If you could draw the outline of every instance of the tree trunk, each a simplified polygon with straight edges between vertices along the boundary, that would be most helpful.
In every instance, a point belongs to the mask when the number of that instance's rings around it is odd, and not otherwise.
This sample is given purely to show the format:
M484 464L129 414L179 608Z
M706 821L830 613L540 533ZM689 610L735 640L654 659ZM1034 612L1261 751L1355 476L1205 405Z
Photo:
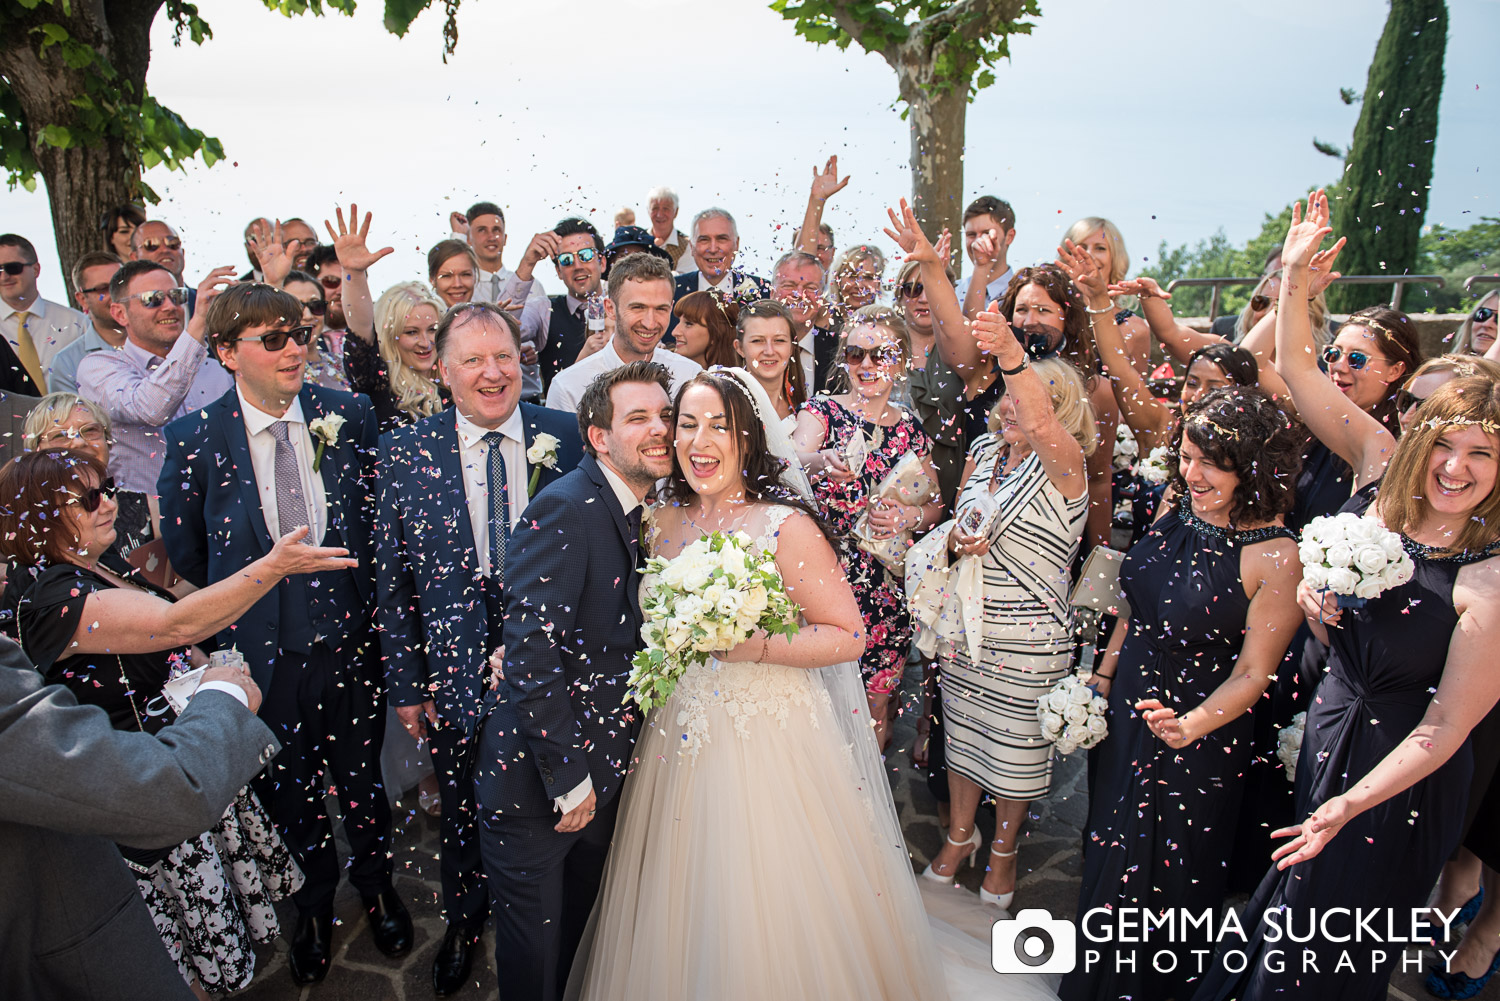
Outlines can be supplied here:
M901 97L909 107L910 155L914 212L924 232L935 243L946 226L953 234L952 258L957 269L963 259L961 229L964 193L964 159L967 94L965 86L956 86L941 92L930 92L922 85L930 81L932 62L930 49L913 45L905 48L893 64L897 73Z
M107 15L102 0L73 0L70 5L39 4L33 11L17 10L7 15L0 51L0 68L22 110L32 151L47 189L56 243L65 282L74 261L87 251L106 248L98 226L103 212L139 197L141 168L138 149L126 140L127 131L114 122L96 144L60 147L41 141L42 130L49 125L72 127L79 123L79 112L72 101L89 93L90 70L68 67L57 44L39 55L37 35L29 29L48 23L63 26L73 40L93 48L115 69L119 85L137 102L142 94L149 57L149 28L162 0L110 0Z
M1447 13L1444 0L1392 0L1390 12L1370 67L1360 117L1356 126L1342 181L1332 193L1334 224L1350 240L1338 264L1344 274L1410 274L1417 263L1419 240L1431 182L1446 41ZM1329 306L1340 313L1389 302L1389 286L1337 285L1328 290Z

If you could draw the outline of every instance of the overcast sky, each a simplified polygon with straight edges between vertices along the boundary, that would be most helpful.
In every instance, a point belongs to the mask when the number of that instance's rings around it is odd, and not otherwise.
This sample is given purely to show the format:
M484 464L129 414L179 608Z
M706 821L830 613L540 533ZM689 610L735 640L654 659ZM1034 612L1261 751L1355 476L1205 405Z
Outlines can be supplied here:
M380 0L364 0L356 16L287 19L252 0L201 3L215 36L203 46L172 46L169 21L158 17L148 85L156 98L223 143L229 158L215 167L149 174L164 203L149 211L176 225L186 242L190 277L219 264L245 264L239 233L253 215L304 216L315 224L352 199L376 213L371 240L398 250L377 268L376 285L425 275L424 250L447 233L447 213L482 197L504 205L511 228L505 261L513 267L531 233L573 213L587 216L607 234L616 205L630 204L644 223L646 190L664 182L681 193L683 230L692 212L717 203L738 216L746 263L763 274L800 220L811 168L834 152L853 181L826 213L841 245L881 237L885 207L909 192L908 129L895 107L895 77L880 57L812 46L760 0L595 0L464 3L457 56L441 62L441 4L399 40L383 31ZM1136 269L1155 256L1159 241L1191 242L1222 228L1236 242L1258 233L1264 214L1335 175L1341 165L1312 149L1313 137L1346 146L1359 111L1339 101L1339 87L1361 90L1387 10L1386 0L1045 0L1033 35L1012 39L1012 57L968 112L965 194L992 193L1011 201L1019 217L1013 260L1028 263L1049 254L1066 226L1082 215L1104 215L1121 225ZM1500 0L1453 0L1429 221L1462 228L1482 215L1500 216L1497 186ZM43 254L43 295L62 296L45 195L0 191L0 228L29 235Z

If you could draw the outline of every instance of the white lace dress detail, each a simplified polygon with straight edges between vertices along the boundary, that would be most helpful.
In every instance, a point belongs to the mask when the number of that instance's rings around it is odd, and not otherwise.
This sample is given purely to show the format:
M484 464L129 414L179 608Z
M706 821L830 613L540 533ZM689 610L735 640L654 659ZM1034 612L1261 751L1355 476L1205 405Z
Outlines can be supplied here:
M728 716L739 739L750 739L749 720L761 716L775 720L782 730L787 728L795 711L805 711L811 727L819 728L819 713L831 713L831 703L822 688L811 683L807 670L769 663L723 662L711 658L705 665L690 667L650 724L658 726L670 720L682 731L678 753L694 758L710 740L714 710L720 710ZM781 524L794 509L779 505L769 509L766 528L753 544L756 550L774 556ZM643 592L652 586L655 574L647 574L642 583ZM655 547L657 536L654 525L648 541Z

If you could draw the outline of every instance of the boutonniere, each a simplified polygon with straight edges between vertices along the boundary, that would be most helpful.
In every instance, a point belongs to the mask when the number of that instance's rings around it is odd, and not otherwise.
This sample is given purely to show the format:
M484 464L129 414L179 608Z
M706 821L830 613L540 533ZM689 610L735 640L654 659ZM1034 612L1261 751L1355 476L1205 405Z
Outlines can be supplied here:
M549 433L538 433L535 437L533 443L526 451L527 461L533 466L528 485L528 498L537 492L542 466L553 470L557 469L557 451L561 441Z
M336 414L327 414L308 423L308 431L317 439L317 445L313 461L313 472L319 471L326 447L337 445L339 432L346 420L343 416Z

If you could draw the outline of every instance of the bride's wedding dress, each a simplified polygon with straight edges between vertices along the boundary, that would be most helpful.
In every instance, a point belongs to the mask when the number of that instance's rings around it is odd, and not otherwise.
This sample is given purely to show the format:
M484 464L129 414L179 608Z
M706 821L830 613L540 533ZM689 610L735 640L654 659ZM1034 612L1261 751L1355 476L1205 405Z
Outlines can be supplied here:
M734 1001L800 1001L806 999L1054 998L1043 977L997 975L990 969L988 944L927 916L881 773L867 783L849 738L874 740L862 699L863 728L841 728L827 690L810 671L770 663L713 663L688 671L667 703L649 717L637 743L601 895L570 981L569 996L602 1001ZM774 554L778 528L792 508L756 505L763 524L756 548ZM979 912L978 901L955 889L937 888L943 907ZM876 819L880 809L890 810L889 824Z

